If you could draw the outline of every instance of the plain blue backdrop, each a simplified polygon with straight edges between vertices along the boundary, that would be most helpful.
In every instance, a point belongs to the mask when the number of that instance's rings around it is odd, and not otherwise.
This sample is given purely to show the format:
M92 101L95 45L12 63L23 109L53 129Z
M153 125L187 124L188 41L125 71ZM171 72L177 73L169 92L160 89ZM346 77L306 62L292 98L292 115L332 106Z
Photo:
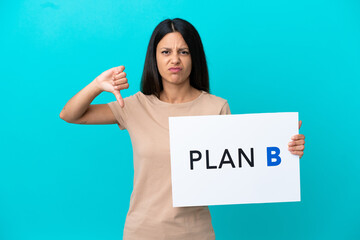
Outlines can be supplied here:
M215 1L117 1L113 0L93 1L34 1L1 1L0 2L0 68L1 90L0 230L0 240L61 240L66 239L109 240L122 239L122 232L132 190L133 172L131 143L128 133L119 129L117 125L79 125L67 123L59 118L59 113L68 100L102 72L112 67L122 65L126 67L130 88L122 92L124 97L138 92L148 41L155 26L164 19L179 17L190 21L198 30L203 42L209 66L211 93L227 99L233 114L298 111L303 124L300 132L306 135L305 156L300 160L301 188L301 202L210 206L215 232L218 240L237 239L360 239L360 175L359 142L360 38L360 2L356 0L312 0L290 1L281 0ZM111 93L104 92L94 100L93 104L104 103L117 100Z

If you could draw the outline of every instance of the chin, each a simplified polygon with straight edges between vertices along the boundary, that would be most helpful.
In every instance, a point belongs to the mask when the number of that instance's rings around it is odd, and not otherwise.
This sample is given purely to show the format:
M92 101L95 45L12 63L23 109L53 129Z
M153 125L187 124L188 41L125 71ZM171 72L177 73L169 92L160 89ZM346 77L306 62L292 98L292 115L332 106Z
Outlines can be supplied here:
M170 82L173 84L180 85L182 85L186 83L186 80L175 80Z
M186 80L178 78L171 78L168 80L162 80L164 81L171 84L178 84L176 85L180 84L184 84L182 83L186 82Z

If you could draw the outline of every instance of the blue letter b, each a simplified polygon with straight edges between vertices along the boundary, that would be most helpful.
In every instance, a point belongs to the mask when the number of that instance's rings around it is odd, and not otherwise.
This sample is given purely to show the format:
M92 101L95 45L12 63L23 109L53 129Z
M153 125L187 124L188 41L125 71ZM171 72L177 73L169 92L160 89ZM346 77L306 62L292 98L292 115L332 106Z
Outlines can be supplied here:
M276 147L267 147L267 165L270 166L276 166L280 164L281 163L281 159L279 155L280 153L280 149ZM272 159L276 159L276 161L272 161ZM272 152L275 152L273 155Z

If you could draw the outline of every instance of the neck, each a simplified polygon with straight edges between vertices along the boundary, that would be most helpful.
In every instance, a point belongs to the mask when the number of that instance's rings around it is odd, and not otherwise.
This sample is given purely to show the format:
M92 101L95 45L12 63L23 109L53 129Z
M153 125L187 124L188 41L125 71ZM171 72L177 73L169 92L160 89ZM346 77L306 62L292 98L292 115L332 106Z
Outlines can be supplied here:
M160 94L160 100L170 103L182 103L191 101L197 98L201 93L201 91L196 89L191 86L189 82L184 83L186 84L180 85L168 84L164 82L163 83L163 89L161 93Z

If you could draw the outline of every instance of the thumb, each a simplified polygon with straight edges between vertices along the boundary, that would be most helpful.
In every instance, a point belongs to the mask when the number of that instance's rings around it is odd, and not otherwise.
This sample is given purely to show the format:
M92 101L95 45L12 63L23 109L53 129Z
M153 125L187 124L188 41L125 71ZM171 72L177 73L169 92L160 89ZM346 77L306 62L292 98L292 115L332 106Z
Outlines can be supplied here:
M124 106L124 101L120 93L120 91L114 91L113 93L115 96L118 102L123 109Z
M299 130L301 128L302 122L303 121L299 120Z

